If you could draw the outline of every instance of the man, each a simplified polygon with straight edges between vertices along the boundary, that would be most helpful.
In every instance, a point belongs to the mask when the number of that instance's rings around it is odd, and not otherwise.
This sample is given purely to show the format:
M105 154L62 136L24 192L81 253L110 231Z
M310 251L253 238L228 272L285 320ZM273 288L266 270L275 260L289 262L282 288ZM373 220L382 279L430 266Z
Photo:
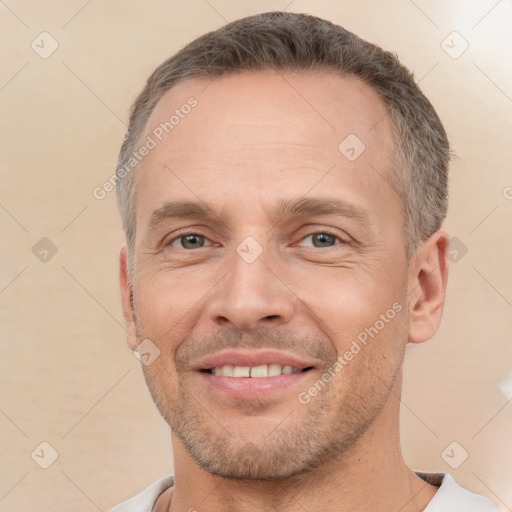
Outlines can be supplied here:
M434 335L440 323L446 287L448 235L441 227L447 209L448 140L437 114L396 57L329 22L308 15L273 12L239 20L194 41L155 70L134 105L119 160L117 192L127 243L120 253L121 294L129 347L140 355L145 378L155 402L172 431L175 472L113 510L117 512L315 511L486 512L499 510L491 502L460 487L450 475L415 473L404 464L399 443L399 412L405 344L424 342Z

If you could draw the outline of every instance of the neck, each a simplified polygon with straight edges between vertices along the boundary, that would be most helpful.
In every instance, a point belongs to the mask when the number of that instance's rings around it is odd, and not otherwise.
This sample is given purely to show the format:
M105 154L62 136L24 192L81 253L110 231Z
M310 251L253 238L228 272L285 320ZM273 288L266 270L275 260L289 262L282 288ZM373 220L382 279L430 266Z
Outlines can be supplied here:
M394 389L382 413L342 458L327 461L321 466L304 473L283 480L267 481L233 480L208 473L194 462L178 438L173 434L175 486L167 495L161 499L171 503L165 510L176 512L199 510L203 512L224 512L228 505L231 512L277 510L284 512L303 510L310 512L368 512L376 510L399 510L403 512L419 512L424 510L435 494L438 488L426 483L407 467L401 453L398 427L401 379L396 379L397 394Z

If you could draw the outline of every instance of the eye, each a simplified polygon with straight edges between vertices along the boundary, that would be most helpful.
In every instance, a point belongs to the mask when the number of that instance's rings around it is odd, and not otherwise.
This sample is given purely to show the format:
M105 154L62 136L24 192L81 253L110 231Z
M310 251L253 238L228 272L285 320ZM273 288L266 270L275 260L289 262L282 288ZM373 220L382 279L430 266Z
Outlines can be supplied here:
M164 245L169 246L176 247L184 249L198 249L203 247L208 239L204 236L196 233L185 233L171 240Z
M337 240L342 243L346 242L338 236L328 231L322 231L320 232L316 232L309 235L302 239L302 243L306 240L311 239L312 245L314 247L320 248L325 247L331 247L335 245Z

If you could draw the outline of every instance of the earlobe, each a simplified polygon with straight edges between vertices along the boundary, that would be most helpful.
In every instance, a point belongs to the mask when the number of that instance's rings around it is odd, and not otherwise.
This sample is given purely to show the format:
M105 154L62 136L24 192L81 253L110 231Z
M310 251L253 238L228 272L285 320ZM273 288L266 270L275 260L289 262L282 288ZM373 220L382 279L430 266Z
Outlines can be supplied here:
M440 324L444 304L448 274L448 262L447 255L449 236L444 230L440 230L435 233L417 250L410 267L409 282L409 323L408 342L419 343L431 339L438 329Z
M133 299L132 288L130 280L129 271L128 250L124 243L120 250L119 269L120 292L121 296L121 302L127 338L127 345L133 350L138 346L136 332L136 328L133 307Z

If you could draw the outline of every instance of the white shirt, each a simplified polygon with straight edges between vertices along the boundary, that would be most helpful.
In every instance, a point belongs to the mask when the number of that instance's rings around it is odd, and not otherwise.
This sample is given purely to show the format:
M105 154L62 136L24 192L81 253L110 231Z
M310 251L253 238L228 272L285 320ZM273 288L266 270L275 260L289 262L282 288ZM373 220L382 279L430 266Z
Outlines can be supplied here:
M459 485L449 473L426 473L416 472L416 474L429 483L435 485L439 485L439 488L435 495L423 512L500 512L500 509L493 503L485 497L473 493ZM110 512L152 512L152 509L158 497L166 490L174 485L174 476L170 475L156 481L143 491L134 497L114 507Z

